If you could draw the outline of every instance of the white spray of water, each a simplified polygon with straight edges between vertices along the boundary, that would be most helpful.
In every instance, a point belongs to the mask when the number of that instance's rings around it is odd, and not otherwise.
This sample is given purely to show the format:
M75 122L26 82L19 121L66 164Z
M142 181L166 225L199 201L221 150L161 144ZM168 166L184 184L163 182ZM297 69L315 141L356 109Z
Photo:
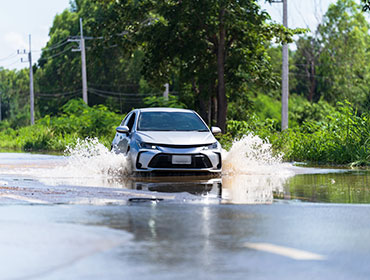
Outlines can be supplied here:
M76 144L72 146L68 146L65 152L69 157L66 166L63 167L69 174L83 177L109 176L126 176L131 173L131 170L126 157L121 154L115 154L114 152L110 151L96 138L90 139L88 138L84 140L78 139Z
M249 134L242 137L241 139L234 142L230 151L223 154L223 174L228 175L240 175L253 174L257 175L264 174L268 175L271 174L281 174L292 173L287 168L287 164L282 163L283 154L274 155L271 145L268 140L264 140L257 136L252 134Z
M110 178L121 177L119 178L126 177L131 173L130 165L128 162L127 157L121 154L116 154L108 149L95 138L87 138L83 140L78 139L75 144L67 147L65 151L65 155L66 159L62 165L46 169L36 168L28 170L28 174L36 177L42 182L49 185L62 185L95 186L103 186L108 185L112 186L112 184L108 182Z
M277 190L280 192L286 179L294 174L289 168L290 165L282 163L282 155L273 156L271 144L257 136L250 134L239 140L234 142L230 151L223 154L223 199L226 201L243 201L247 202L256 201L260 202L272 199L272 192ZM110 151L95 138L91 139L79 140L73 145L67 148L65 159L57 166L29 168L25 174L31 175L47 185L61 185L111 187L122 187L122 179L125 180L131 175L130 165L125 156L121 154L116 154Z
M66 149L66 154L69 155L66 166L59 168L59 176L64 172L73 177L97 177L101 176L120 177L127 177L131 172L126 157L121 154L116 154L110 151L95 138L92 139L78 140L76 144ZM252 134L249 134L234 142L230 151L223 154L223 175L244 175L248 174L252 175L269 174L285 174L288 172L287 165L282 162L282 155L273 155L272 146L268 141Z
M223 154L222 201L226 203L249 204L273 203L273 193L284 193L284 185L287 179L294 175L291 164L282 162L283 154L274 155L271 144L266 140L252 134L244 135L240 140L235 141L230 151Z

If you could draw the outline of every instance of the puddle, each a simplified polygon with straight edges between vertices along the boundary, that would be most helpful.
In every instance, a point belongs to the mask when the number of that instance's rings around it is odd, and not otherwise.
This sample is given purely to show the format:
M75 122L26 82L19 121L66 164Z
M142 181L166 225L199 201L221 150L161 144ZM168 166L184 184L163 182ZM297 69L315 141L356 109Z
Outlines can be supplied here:
M288 179L284 185L284 199L292 199L301 201L333 203L370 203L370 171L357 171L353 170L348 172L331 173L327 174L301 174ZM282 198L280 193L276 193L276 198Z
M132 177L125 156L113 154L95 139L91 139L78 142L75 147L68 149L69 156L62 156L13 153L0 153L0 195L29 197L54 203L95 204L104 205L104 200L108 204L125 204L130 198L142 201L152 200L162 202L161 194L176 201L203 201L207 203L211 201L226 204L270 204L277 200L291 200L305 202L344 203L370 203L370 170L357 171L340 169L297 167L289 163L283 163L280 155L273 155L270 144L256 136L249 135L234 143L230 152L224 152L223 173L221 178L215 178L204 176L160 177L138 178Z

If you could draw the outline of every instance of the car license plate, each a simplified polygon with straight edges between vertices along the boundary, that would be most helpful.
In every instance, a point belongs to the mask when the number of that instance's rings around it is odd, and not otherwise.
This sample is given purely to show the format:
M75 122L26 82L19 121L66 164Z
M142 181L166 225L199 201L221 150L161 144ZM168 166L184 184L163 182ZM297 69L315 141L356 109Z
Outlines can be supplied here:
M192 159L190 155L189 156L185 155L173 155L172 158L172 164L176 164L180 165L183 164L187 164L187 165L191 164Z

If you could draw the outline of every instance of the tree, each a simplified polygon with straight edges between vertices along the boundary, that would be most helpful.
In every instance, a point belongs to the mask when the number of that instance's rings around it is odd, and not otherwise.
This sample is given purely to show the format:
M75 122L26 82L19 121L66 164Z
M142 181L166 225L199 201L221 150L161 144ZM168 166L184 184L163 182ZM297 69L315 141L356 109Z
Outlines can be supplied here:
M107 17L106 24L111 27L104 30L118 33L127 32L127 36L115 41L123 46L135 41L145 52L143 75L158 87L171 80L175 74L179 77L179 84L182 91L191 91L202 107L209 107L202 113L209 115L212 107L217 111L217 124L225 132L229 96L245 89L245 84L259 82L268 83L271 79L268 70L270 66L266 53L266 45L276 34L279 39L287 39L293 33L280 25L267 25L268 14L262 11L255 1L245 0L238 1L224 0L176 1L165 0L153 1L130 1L126 0L118 1L109 0L101 1L95 0L103 5ZM217 100L212 106L210 100Z
M127 50L115 44L111 36L101 37L107 33L104 20L105 16L98 3L86 0L71 1L71 8L64 11L60 14L55 16L54 21L49 33L50 39L45 47L39 60L35 77L36 81L39 107L42 114L54 114L60 111L61 106L72 98L81 97L81 57L79 52L71 52L79 46L74 42L68 42L68 38L79 36L79 18L83 18L84 34L87 38L86 43L87 70L89 101L89 105L105 103L111 110L123 112L131 110L133 106L141 103L144 97L139 93L150 93L156 90L147 86L140 73L142 68L143 54L139 48Z
M321 79L317 75L318 62L321 52L320 44L316 37L308 36L300 39L296 42L297 49L294 55L294 63L295 67L292 73L296 79L297 83L293 90L294 92L302 94L306 97L308 101L312 102L320 100L320 93L318 90L318 79ZM325 76L324 81L325 83Z
M319 65L317 74L326 79L321 79L318 88L324 98L330 102L334 103L338 100L342 100L346 99L362 110L368 110L366 103L369 94L370 86L370 55L368 48L370 42L369 29L369 25L361 11L361 7L352 0L339 0L334 4L330 5L328 10L325 15L323 24L319 26L318 30L319 34L319 40L322 50L319 59Z
M81 87L81 77L80 56L75 52L70 51L75 46L68 42L68 38L72 36L78 35L79 31L78 20L78 15L69 10L65 10L60 14L55 16L52 27L50 28L49 35L50 39L42 52L35 75L35 83L37 102L40 111L44 114L53 114L58 111L61 106L78 93Z
M7 70L0 67L0 90L1 94L2 119L7 119L12 122L12 125L14 128L29 124L30 117L29 110L29 80L28 69L16 70Z
M363 11L366 11L364 12L369 11L370 11L370 0L362 0L363 4Z

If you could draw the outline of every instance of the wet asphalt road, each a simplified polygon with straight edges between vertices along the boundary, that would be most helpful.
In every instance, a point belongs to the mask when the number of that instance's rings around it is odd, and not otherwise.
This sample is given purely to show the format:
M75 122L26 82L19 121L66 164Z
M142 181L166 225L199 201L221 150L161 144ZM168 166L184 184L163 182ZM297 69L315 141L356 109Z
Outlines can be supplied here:
M327 177L308 177L308 182L301 177L294 181L294 187L287 188L279 178L260 175L224 179L222 189L217 180L205 181L191 181L189 193L181 191L185 183L154 181L150 182L100 179L95 177L76 178L62 170L60 179L49 176L62 159L48 156L20 156L6 155L6 160L0 161L0 279L193 279L369 279L370 271L370 204L305 203L293 197L322 197L323 199L350 196L362 190L361 197L368 197L368 176L334 174ZM273 191L280 198L289 197L293 200L273 199ZM351 183L356 176L361 178L360 184ZM341 185L337 182L349 179L349 184ZM352 185L357 185L349 193L345 190ZM319 178L320 186L311 184ZM296 188L309 183L303 190ZM161 188L165 188L166 192L157 192ZM339 184L339 188L328 187Z
M369 279L370 271L370 226L368 222L370 215L370 208L366 205L337 205L284 202L277 202L271 205L251 205L181 204L163 201L158 203L148 202L133 203L122 206L54 205L26 205L3 204L0 208L0 222L2 226L0 233L0 279L6 279ZM259 244L264 243L302 250L319 255L322 259L297 260L292 257L248 247L248 244Z

